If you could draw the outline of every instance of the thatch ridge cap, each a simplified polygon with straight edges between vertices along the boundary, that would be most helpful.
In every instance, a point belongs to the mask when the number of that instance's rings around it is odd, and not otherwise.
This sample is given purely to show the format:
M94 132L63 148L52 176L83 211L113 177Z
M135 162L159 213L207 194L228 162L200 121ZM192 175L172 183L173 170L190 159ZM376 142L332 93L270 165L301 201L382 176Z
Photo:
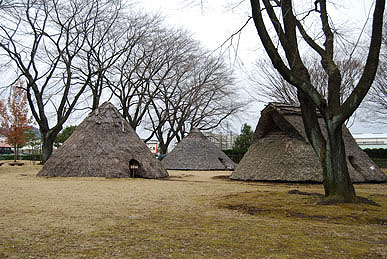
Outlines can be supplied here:
M208 140L206 136L197 128L192 128L188 135L185 137L183 137L183 138L180 142L184 140L185 139L198 138Z
M302 116L301 107L298 105L289 104L285 103L273 102L269 102L266 106L261 112L261 114L265 113L268 110L274 109L284 115L297 115ZM318 117L322 117L320 111L316 108L317 115Z
M289 120L290 116L295 115L302 120L300 111L298 111L298 107L292 105L279 103L270 103L261 111L261 116L256 127L254 134L254 142L258 139L265 137L268 132L277 127L280 130L287 135L291 136L300 140L305 141L306 137L300 129L294 125L294 120Z
M269 110L274 109L284 115L301 115L301 108L298 106L293 105L284 103L272 102L271 102L261 111L261 115Z

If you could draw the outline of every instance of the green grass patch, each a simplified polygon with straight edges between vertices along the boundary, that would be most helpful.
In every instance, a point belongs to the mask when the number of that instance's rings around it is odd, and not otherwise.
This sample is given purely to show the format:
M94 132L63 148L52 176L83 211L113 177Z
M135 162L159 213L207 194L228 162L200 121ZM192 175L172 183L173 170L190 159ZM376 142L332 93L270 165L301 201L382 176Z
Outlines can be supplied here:
M266 191L264 192L249 192L232 195L224 197L219 201L218 206L224 208L235 210L252 215L256 215L273 218L282 219L290 218L293 220L304 220L320 222L327 222L337 224L353 224L357 225L362 224L366 224L387 225L387 216L386 212L387 202L387 196L381 194L363 193L361 194L381 205L380 207L363 204L349 204L319 205L315 204L322 198L316 195L307 195L291 194L282 191Z
M383 158L373 157L371 159L381 168L387 168L387 158Z

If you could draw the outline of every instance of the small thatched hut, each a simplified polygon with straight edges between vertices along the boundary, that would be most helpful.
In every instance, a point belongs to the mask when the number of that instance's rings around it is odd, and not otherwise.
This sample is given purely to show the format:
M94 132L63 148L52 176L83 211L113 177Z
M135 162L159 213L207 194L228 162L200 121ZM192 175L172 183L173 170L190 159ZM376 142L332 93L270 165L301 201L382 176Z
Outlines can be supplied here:
M152 154L149 149L139 137L127 121L123 119L119 112L111 103L106 102L97 109L88 115L88 116L76 129L67 141L57 150L53 154L44 165L38 176L55 176L78 177L115 177L120 178L131 177L154 178L165 178L169 175L162 165Z
M162 161L165 167L172 170L199 170L203 171L208 170L234 170L235 166L234 162L203 135L198 129L194 128L187 136L180 141L177 145Z
M288 105L275 103L270 103L261 113L261 117L256 128L254 135L253 142L248 151L244 156L230 178L236 180L269 181L310 182L322 182L322 170L318 159L307 139L302 120L300 108ZM343 135L345 144L349 174L353 182L382 182L387 181L387 177L363 151L359 147L348 130L344 125L343 130ZM319 121L322 125L324 122L322 118Z

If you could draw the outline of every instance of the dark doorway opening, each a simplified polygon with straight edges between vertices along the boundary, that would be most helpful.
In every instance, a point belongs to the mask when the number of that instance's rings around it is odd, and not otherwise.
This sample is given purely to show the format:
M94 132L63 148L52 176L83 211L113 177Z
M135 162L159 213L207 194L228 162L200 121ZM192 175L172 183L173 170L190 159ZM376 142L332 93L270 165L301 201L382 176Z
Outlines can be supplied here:
M348 155L348 159L351 165L356 171L361 172L361 169L359 165L358 165L356 160L355 157L350 155L349 157Z
M140 169L140 164L137 160L133 159L132 158L129 162L129 176L130 178L134 178L138 176L138 172Z

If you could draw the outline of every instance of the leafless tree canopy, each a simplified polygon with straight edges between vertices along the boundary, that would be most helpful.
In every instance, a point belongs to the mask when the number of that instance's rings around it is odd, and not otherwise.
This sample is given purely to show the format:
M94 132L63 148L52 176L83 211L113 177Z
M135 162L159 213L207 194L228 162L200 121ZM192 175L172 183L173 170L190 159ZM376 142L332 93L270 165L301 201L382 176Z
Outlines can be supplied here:
M27 93L30 109L40 129L43 143L43 160L48 159L52 152L53 141L75 109L96 109L102 100L111 100L119 105L122 114L135 129L141 126L149 131L149 138L156 136L161 141L171 138L180 138L193 127L211 129L221 124L225 119L239 111L242 105L235 101L235 93L232 89L233 81L231 74L221 58L212 56L188 33L180 29L166 29L160 16L131 11L123 5L123 1L117 0L42 0L36 1L0 1L0 13L3 18L0 22L0 57L14 69L14 80L22 78L27 82L24 89Z
M254 89L259 97L266 98L271 101L284 103L294 105L300 105L297 94L297 88L286 81L270 63L266 60L260 60L256 62L254 72L258 74L253 74L250 78L253 83L254 81ZM342 72L342 79L340 93L340 102L342 103L349 95L360 78L363 67L363 65L360 61L350 58L352 59L336 61L338 66ZM318 60L306 60L305 63L310 74L313 87L325 98L327 98L327 93L328 77L321 66Z
M197 42L193 40L191 35L182 29L166 29L161 26L159 20L148 18L144 31L137 30L139 37L133 44L129 51L123 54L105 76L106 82L114 97L119 103L123 115L135 129L141 126L149 132L147 139L156 137L161 145L161 152L165 152L172 140L176 138L178 141L194 127L206 130L214 128L223 123L225 119L237 113L243 106L237 99L233 86L232 72L228 69L222 58L211 55Z
M174 80L163 84L157 97L152 100L149 116L151 124L151 128L160 142L162 152L166 151L169 144L175 138L179 141L193 128L198 128L204 130L212 129L223 123L228 117L237 113L243 107L242 103L238 100L236 93L232 86L232 79L229 71L224 64L222 59L218 57L208 57L207 53L203 53L197 52L189 58L185 64L184 69L177 67L173 70L178 76L178 80Z
M128 120L134 129L143 128L149 133L146 140L157 138L161 145L161 152L165 152L173 139L181 140L194 126L204 130L212 129L222 124L226 119L240 111L243 106L238 100L237 93L233 87L232 71L227 66L222 58L208 52L187 32L181 29L168 29L163 26L162 20L159 16L141 15L133 15L126 21L130 30L124 35L120 37L126 47L125 51L117 56L113 64L108 68L99 81L102 88L108 87L106 93L110 93L113 101L119 104L123 117ZM95 97L96 91L92 91L92 95Z
M387 124L387 71L387 24L385 21L384 25L384 29L383 40L381 50L380 64L379 65L377 74L373 85L369 92L366 105L364 109L366 110L367 117L365 120L368 122L373 122Z

